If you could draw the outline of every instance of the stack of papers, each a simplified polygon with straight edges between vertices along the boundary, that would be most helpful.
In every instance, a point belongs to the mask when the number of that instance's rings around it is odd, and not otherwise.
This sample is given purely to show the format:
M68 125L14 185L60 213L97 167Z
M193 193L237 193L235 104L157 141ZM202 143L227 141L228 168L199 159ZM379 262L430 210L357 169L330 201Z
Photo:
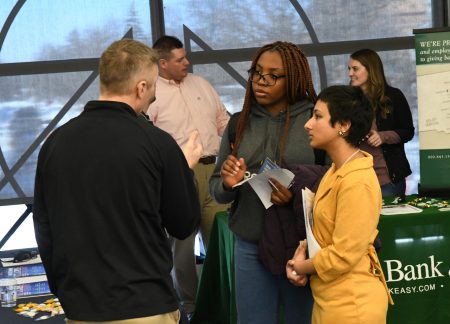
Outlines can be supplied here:
M388 205L382 206L381 214L384 215L403 214L418 213L422 212L422 209L406 204L402 204L398 205Z
M308 250L309 258L313 258L315 255L321 248L314 235L312 231L314 219L313 218L313 210L315 194L307 188L302 189L302 193L303 207L305 223L306 230L306 234L308 246Z

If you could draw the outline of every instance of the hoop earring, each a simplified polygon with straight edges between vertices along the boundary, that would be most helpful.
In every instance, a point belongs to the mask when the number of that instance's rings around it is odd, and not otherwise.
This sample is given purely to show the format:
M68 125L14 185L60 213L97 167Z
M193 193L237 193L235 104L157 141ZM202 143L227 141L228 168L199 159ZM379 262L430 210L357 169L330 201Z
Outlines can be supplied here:
M344 137L345 133L345 131L341 130L338 131L339 136Z

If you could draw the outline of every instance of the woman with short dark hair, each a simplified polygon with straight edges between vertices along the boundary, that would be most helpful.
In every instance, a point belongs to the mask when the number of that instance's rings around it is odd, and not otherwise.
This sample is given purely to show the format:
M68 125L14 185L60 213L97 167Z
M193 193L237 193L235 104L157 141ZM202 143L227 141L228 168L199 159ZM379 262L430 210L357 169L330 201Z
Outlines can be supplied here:
M320 93L311 118L305 125L312 147L325 150L333 162L330 168L323 177L315 195L313 214L313 234L321 249L317 253L306 258L306 244L300 244L292 260L288 261L286 273L292 283L302 285L302 276L311 275L310 281L315 303L312 316L313 324L341 323L350 324L356 323L375 324L386 323L388 300L392 301L389 294L384 277L373 243L378 232L377 226L381 209L381 191L373 166L372 156L358 148L361 140L370 129L372 122L372 107L360 88L349 86L331 86Z

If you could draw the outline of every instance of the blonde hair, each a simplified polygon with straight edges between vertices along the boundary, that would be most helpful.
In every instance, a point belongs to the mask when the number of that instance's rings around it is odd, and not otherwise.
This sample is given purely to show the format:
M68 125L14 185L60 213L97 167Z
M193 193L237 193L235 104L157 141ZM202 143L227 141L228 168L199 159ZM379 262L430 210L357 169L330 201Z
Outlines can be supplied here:
M130 39L123 39L114 42L105 50L101 56L99 64L100 84L100 90L102 93L106 92L111 94L120 95L130 94L133 86L132 82L135 75L145 69L150 69L157 65L158 57L157 52L144 44L138 41Z

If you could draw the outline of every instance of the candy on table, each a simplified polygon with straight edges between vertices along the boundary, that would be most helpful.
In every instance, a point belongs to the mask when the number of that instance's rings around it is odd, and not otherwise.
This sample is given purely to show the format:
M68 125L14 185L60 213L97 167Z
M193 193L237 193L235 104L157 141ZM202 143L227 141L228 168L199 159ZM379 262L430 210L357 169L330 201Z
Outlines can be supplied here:
M33 318L40 315L36 320L42 320L47 319L54 316L64 314L64 310L63 310L59 301L57 298L51 298L40 304L34 303L24 303L18 304L14 310L20 315L23 316ZM44 312L49 314L41 314Z

